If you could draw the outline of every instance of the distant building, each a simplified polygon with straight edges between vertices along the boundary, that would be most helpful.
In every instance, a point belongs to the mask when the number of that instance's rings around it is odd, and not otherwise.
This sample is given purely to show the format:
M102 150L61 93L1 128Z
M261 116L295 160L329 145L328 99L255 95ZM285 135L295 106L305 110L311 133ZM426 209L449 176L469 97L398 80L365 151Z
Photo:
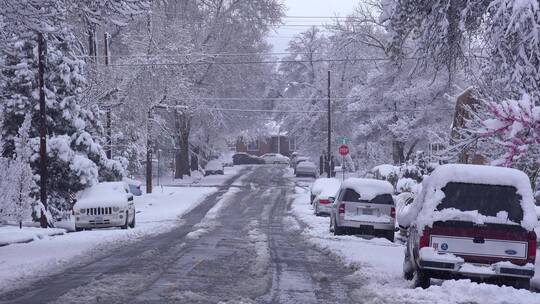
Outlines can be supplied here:
M257 139L246 142L247 141L241 138L237 140L236 147L236 152L244 152L253 155L260 156L267 153L279 153L286 156L291 156L291 154L297 150L296 139L297 138L280 135L280 136L275 135L275 136L264 137L260 137Z

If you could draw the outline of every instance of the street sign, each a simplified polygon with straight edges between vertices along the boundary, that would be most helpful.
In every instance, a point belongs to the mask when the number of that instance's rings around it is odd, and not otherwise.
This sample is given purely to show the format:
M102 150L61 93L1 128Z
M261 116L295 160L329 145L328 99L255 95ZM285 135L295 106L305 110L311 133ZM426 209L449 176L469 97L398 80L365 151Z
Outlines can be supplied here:
M339 147L339 153L341 156L345 156L349 154L349 147L346 145L344 144Z
M341 136L337 137L337 139L338 143L343 144L343 145L348 144L350 140L349 139L348 137L344 136Z

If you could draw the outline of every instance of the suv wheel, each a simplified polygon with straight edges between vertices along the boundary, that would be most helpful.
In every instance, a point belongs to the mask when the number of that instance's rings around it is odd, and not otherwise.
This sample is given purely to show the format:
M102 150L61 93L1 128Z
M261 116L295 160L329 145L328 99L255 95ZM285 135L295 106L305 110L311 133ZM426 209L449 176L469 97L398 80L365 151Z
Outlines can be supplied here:
M394 231L392 230L388 230L390 231L385 231L384 234L384 238L388 239L389 241L393 243L394 241Z
M329 223L330 221L329 228L329 232L332 233L334 232L333 221L332 219L334 218L331 216L330 219Z
M131 228L135 228L136 222L135 218L135 214L134 213L133 219L129 226Z
M128 213L126 210L125 217L125 224L121 226L121 229L125 230L128 229L129 220L128 217Z
M512 283L513 283L512 286L517 289L518 289L530 290L530 279L520 278L515 278Z
M85 228L75 227L75 231L78 232L85 230L83 229Z
M430 278L429 274L425 271L421 269L416 269L414 272L414 287L417 288L419 287L423 289L426 289L430 287Z

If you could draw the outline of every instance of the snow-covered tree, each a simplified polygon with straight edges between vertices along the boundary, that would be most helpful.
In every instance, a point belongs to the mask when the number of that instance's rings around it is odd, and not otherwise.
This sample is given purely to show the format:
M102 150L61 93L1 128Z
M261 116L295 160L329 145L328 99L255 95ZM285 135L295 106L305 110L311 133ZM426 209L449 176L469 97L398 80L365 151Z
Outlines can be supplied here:
M82 89L85 85L84 62L76 58L71 48L72 43L70 35L46 34L48 43L47 68L45 76L47 115L47 145L49 177L48 181L49 201L59 209L68 207L69 194L79 191L101 179L107 180L119 178L123 171L119 164L107 159L103 150L88 131L97 122L93 113L80 107ZM36 81L37 65L37 44L33 35L19 36L13 35L2 53L5 54L7 68L1 71L7 82L1 98L5 106L5 115L3 123L3 136L5 143L4 156L13 157L16 153L15 140L26 115L32 115L32 126L29 132L34 153L30 159L35 173L39 174L38 140L38 89Z

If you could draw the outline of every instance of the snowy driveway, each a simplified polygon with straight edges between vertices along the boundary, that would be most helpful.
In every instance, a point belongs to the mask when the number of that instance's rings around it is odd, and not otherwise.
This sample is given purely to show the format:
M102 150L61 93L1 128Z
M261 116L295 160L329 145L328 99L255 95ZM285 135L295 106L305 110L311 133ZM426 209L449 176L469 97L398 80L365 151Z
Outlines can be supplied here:
M348 303L351 286L359 283L346 280L352 272L326 252L310 245L297 233L300 228L299 223L288 214L289 196L294 191L294 183L284 176L286 170L279 166L258 166L250 170L248 174L229 182L183 217L180 225L170 231L143 239L92 262L75 266L57 275L46 277L31 286L0 295L0 303L196 303L216 303L221 301L257 303Z

